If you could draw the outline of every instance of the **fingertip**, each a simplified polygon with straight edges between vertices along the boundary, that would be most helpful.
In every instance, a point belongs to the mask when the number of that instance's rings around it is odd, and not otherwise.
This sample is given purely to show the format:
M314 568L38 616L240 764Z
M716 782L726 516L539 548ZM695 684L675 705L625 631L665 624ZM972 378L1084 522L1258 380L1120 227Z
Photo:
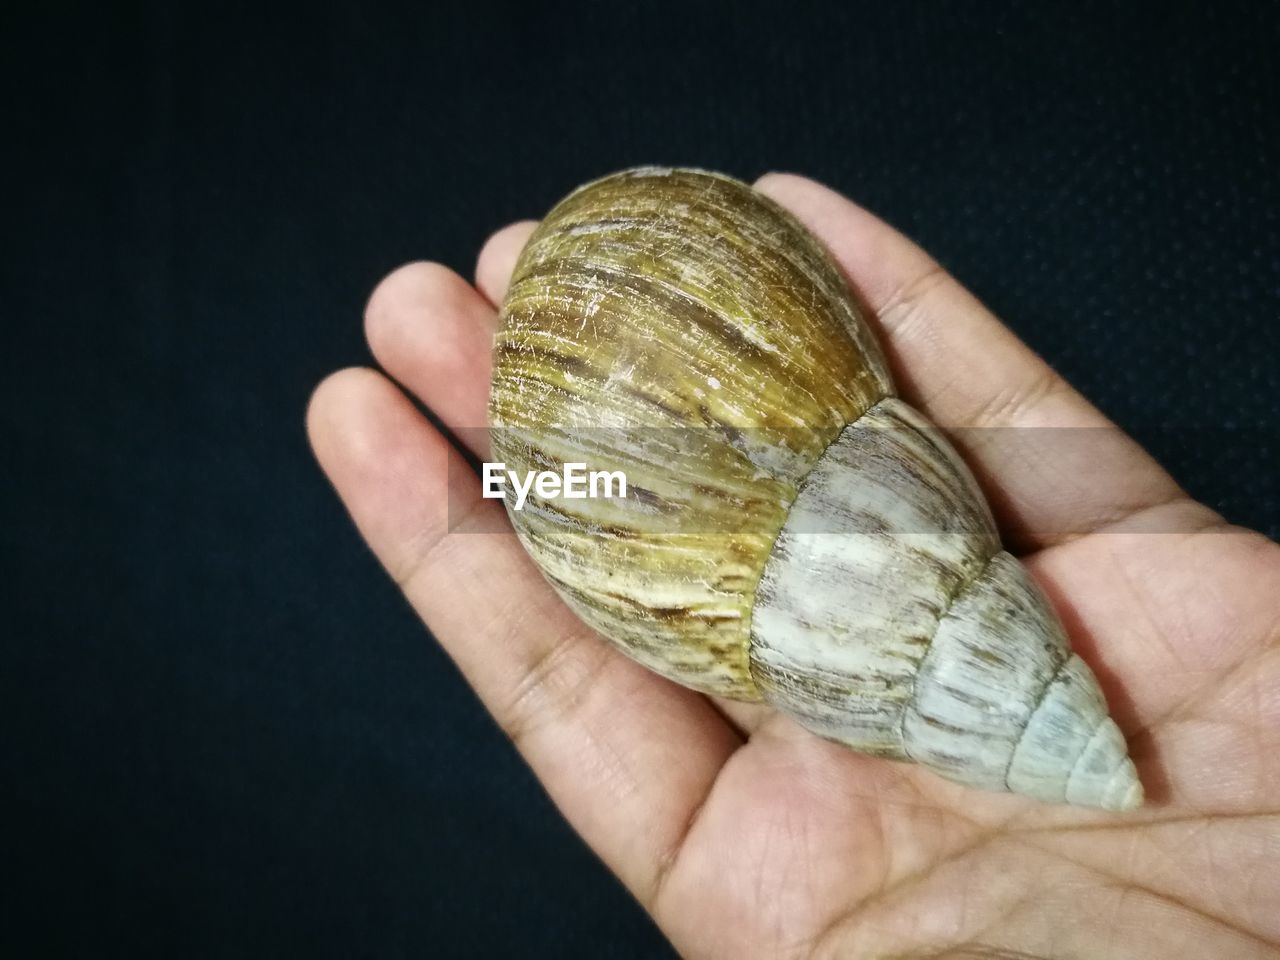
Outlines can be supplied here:
M816 181L806 176L785 171L776 170L766 172L755 180L753 188L768 195L776 191L799 190L814 188L827 189Z
M380 280L371 293L366 304L365 313L366 319L372 316L378 316L394 311L405 304L406 300L414 300L416 292L428 283L446 281L453 272L442 264L431 261L412 261L397 267Z
M826 213L835 205L836 209L845 212L854 211L865 213L863 209L844 195L817 181L802 175L784 172L769 172L758 178L753 188L803 217Z
M866 231L890 232L890 228L869 211L839 192L819 182L800 175L782 172L770 172L759 178L754 185L755 189L787 209L828 246L836 257L842 261L853 252L850 245L873 238Z
M500 304L506 293L512 271L519 255L537 225L537 221L527 220L510 224L492 234L481 249L476 266L476 286L489 301L496 306Z
M364 315L366 339L375 357L385 366L388 358L398 351L414 320L430 310L447 316L464 315L467 298L475 298L474 290L456 272L440 263L428 261L415 261L397 268L379 282L368 299Z
M461 490L469 471L445 438L415 408L406 394L383 374L368 368L347 368L330 375L314 389L307 411L307 428L317 461L360 531L384 566L399 581L421 549L447 530L451 506L471 496ZM460 462L457 471L450 466L454 457ZM458 488L450 488L456 477Z
M335 416L344 408L346 399L353 389L359 389L367 376L378 376L376 372L364 367L351 367L334 371L322 379L313 389L306 407L305 422L308 434L314 440L325 435L333 424Z
M391 392L398 392L388 379L377 371L366 367L352 367L339 370L325 377L314 389L308 402L305 418L307 434L317 459L328 473L340 462L360 459L360 443L367 443L372 433L367 427L371 421L371 411Z

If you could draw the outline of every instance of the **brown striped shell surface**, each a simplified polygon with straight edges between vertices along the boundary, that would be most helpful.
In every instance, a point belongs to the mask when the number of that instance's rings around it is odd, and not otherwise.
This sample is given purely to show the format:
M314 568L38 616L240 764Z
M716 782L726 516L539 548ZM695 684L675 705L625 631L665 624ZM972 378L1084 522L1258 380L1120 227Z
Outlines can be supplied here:
M495 341L490 413L493 459L512 471L558 470L568 462L626 474L627 497L573 499L531 495L519 511L506 500L517 534L544 574L579 616L634 659L679 683L710 694L772 703L815 732L868 753L923 763L946 777L976 786L1095 806L1130 807L1141 801L1141 787L1088 668L1074 656L1048 603L999 541L988 510L967 468L936 430L896 397L885 361L843 278L823 247L785 210L735 179L695 170L639 168L586 184L557 205L532 234L515 267Z

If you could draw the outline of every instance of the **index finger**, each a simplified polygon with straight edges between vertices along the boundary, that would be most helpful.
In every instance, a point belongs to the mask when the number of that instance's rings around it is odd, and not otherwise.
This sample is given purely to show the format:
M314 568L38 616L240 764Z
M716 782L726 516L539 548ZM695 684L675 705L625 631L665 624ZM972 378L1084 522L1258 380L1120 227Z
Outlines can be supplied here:
M1119 522L1139 512L1186 500L1177 483L1143 450L1058 375L927 254L899 232L839 194L804 177L770 173L755 183L757 189L787 208L826 245L876 322L904 397L951 434L982 483L1005 533L1023 550L1040 549Z

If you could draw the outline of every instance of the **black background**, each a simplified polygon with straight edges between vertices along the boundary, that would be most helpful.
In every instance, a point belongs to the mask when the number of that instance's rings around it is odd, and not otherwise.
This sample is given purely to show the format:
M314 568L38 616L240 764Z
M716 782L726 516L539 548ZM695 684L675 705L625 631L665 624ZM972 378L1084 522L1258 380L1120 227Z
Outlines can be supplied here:
M470 276L475 250L498 225L540 213L577 182L637 162L688 163L751 177L772 168L806 172L845 191L915 236L1108 413L1141 438L1190 490L1237 521L1278 532L1277 451L1280 276L1280 28L1275 5L875 4L488 5L312 6L289 13L180 4L100 5L37 15L4 12L6 241L3 260L3 597L4 877L8 890L0 936L24 954L666 957L664 940L569 830L362 545L307 451L301 420L310 387L331 368L369 361L359 325L364 299L379 277L406 259L438 259Z

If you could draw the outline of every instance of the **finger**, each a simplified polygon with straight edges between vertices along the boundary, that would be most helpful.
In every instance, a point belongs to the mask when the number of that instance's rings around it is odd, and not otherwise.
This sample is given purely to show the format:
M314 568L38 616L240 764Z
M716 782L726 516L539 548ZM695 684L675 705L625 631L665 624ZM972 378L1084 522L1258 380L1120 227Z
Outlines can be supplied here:
M498 501L480 499L478 485L458 453L387 379L369 370L349 370L333 375L316 390L308 414L308 429L316 455L371 547L537 774L565 816L639 898L648 901L724 763L741 742L705 699L657 677L605 644L560 603L510 533L489 533L506 523Z
M1019 548L1036 549L1115 523L1138 512L1185 499L1176 484L1136 443L1126 436L1034 354L920 248L862 208L813 181L787 174L768 174L755 186L789 209L825 243L876 320L904 396L951 433L988 492L1003 526Z
M433 263L411 263L392 272L373 291L365 311L366 337L375 358L386 371L421 400L477 457L488 455L487 404L492 340L496 324L496 313L474 288L449 268Z
M499 305L505 296L511 275L517 258L537 224L533 221L521 221L509 225L494 233L485 244L478 258L476 270L476 286L492 305Z

